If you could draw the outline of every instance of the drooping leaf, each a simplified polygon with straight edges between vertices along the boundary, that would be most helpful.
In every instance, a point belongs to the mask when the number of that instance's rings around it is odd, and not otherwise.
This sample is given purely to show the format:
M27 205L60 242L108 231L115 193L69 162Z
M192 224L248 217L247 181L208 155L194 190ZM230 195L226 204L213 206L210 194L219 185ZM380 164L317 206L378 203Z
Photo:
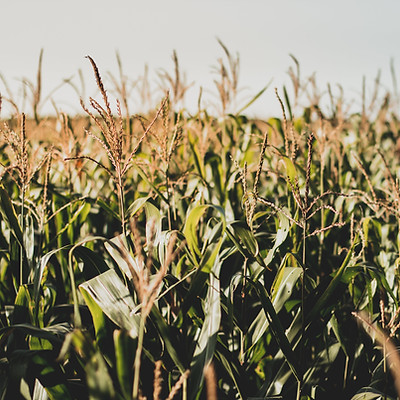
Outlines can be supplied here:
M277 232L275 238L274 244L272 248L268 253L267 256L264 261L267 266L270 264L273 259L276 252L286 239L288 235L290 228L290 224L289 220L283 213L279 212L277 213L279 220L279 227Z
M105 242L105 247L118 266L118 267L128 278L132 278L131 268L138 272L139 268L137 259L133 257L127 248L126 239L121 234Z
M110 319L118 326L128 331L132 338L137 337L139 328L140 315L136 314L136 310L137 306L134 302L131 294L114 270L111 269L79 285L80 289L85 299L90 297Z
M147 196L145 197L141 197L135 200L129 207L126 212L126 214L128 218L134 215L140 210L141 210L144 205L151 197L152 196Z
M233 228L235 236L234 239L234 243L237 244L239 239L247 251L247 255L242 249L242 251L247 258L249 256L254 258L258 263L258 264L264 268L268 268L267 264L264 261L260 254L259 250L259 246L256 238L254 234L246 224L239 222L234 222L230 224L229 223L229 227ZM229 238L233 239L231 234Z
M4 342L13 331L18 332L25 336L32 336L40 338L45 339L52 343L57 347L63 343L65 337L71 330L70 324L62 323L43 328L39 328L30 324L26 323L19 323L21 324L16 324L0 329L0 346L4 345Z
M303 271L301 267L288 267L285 262L286 258L285 257L277 274L271 288L271 300L276 313L280 311L286 302L291 296L293 289L297 282ZM257 316L253 321L249 329L249 342L251 346L248 351L254 347L265 333L269 325L269 319L266 315L264 309L261 309Z
M82 270L84 275L86 279L90 279L100 274L109 270L109 267L102 256L87 247L83 246L79 246L74 248L74 255L81 260L83 264L83 268Z
M276 312L279 312L285 303L287 299L291 296L293 289L302 273L303 269L299 267L288 267L284 261L281 267L278 272L275 278L271 288L272 301Z
M186 219L186 222L183 231L188 246L193 258L197 264L197 268L201 266L197 260L201 255L198 237L198 228L201 217L203 216L207 209L211 208L219 212L222 217L222 229L219 238L210 252L206 260L203 260L202 265L202 270L207 273L210 272L212 267L221 247L223 240L226 227L226 223L223 209L221 207L212 205L199 205L192 209Z
M41 258L37 264L34 271L33 283L34 287L34 293L35 303L36 307L38 307L40 288L41 281L43 276L44 270L52 255L61 250L62 249L57 249L48 253L41 257Z

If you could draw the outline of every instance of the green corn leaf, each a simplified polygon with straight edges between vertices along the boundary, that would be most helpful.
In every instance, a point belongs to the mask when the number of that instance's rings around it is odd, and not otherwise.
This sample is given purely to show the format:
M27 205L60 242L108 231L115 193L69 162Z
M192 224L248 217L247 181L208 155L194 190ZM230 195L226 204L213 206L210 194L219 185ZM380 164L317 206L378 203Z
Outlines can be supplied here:
M205 163L210 167L212 175L212 180L214 185L214 189L216 192L218 198L219 204L224 204L225 194L226 194L223 179L224 174L223 173L223 167L221 157L213 153L208 153L206 157Z
M234 250L232 251L239 251L242 255L244 258L248 257L248 254L245 248L241 243L235 234L229 229L230 227L229 225L226 230L227 235L229 239L233 242L234 245L232 249Z
M358 234L353 242L353 243L340 267L336 272L333 278L324 292L318 299L307 316L306 317L306 322L307 324L313 321L320 316L320 314L324 308L328 301L333 295L337 287L341 281L343 275L351 260L353 253L354 248L358 240Z
M348 347L346 344L345 340L343 340L343 336L341 330L341 328L335 315L333 313L329 323L342 349L346 356L347 357L349 357L350 353L347 348Z
M303 269L299 267L288 267L286 264L286 256L275 278L271 288L272 300L276 312L280 311L285 303L290 297L295 286L303 271Z
M267 266L270 264L273 259L276 252L286 239L290 230L290 221L283 213L279 212L277 213L279 220L279 227L275 237L275 241L273 246L271 250L270 249L264 261Z
M209 206L205 205L200 206L196 206L189 214L186 220L185 226L183 230L188 246L192 254L195 255L200 256L201 254L198 241L197 234L197 229L199 221L202 216Z
M146 238L149 243L153 240L155 246L158 245L159 240L162 228L162 217L159 209L149 201L144 204L144 208L146 216Z
M233 228L235 235L235 243L238 243L238 238L244 246L245 249L247 249L247 254L244 256L250 256L255 259L258 263L260 265L264 268L268 268L264 261L259 252L259 246L253 232L249 228L246 224L239 222L232 222L229 226ZM244 254L246 253L243 249L242 245L241 248Z
M286 168L286 174L287 178L290 182L292 186L295 186L298 179L298 176L297 171L295 165L292 160L288 157L286 156L282 156L282 160Z
M293 289L301 275L303 270L299 267L290 267L286 266L286 257L285 257L277 274L271 288L271 294L272 292L271 300L276 313L280 311L286 302L291 296ZM250 346L247 351L251 350L259 341L266 331L269 325L269 319L266 315L264 309L262 309L254 320L249 330L249 340Z
M251 256L256 257L259 255L259 248L258 243L250 229L243 224L239 223L233 223L229 226L232 226L235 232L245 246L249 252Z
M31 294L27 285L19 286L14 305L14 310L12 316L12 324L17 324L31 322L32 318L32 299Z
M157 186L152 183L148 178L145 172L136 164L135 164L134 168L135 168L144 182L150 186L165 203L167 205L169 205L168 199L163 195L157 187Z
M3 346L8 337L14 332L18 332L22 335L31 336L42 339L46 340L53 344L56 348L61 346L66 336L71 330L70 326L66 323L62 323L43 328L39 328L33 325L26 323L19 323L21 324L16 324L0 329L0 346Z
M162 227L162 216L159 209L151 202L151 196L146 196L148 197L139 198L132 203L128 209L127 214L128 218L132 217L135 214L142 209L144 209L146 216L146 236L147 240L155 240L155 244L156 246ZM154 237L150 239L150 235L154 235Z
M144 205L151 197L152 196L147 196L145 197L141 197L135 200L128 208L126 212L126 214L128 218L134 215L140 210L141 210Z
M195 351L194 351L189 382L189 390L191 394L190 398L195 400L198 389L201 385L203 380L203 373L204 369L211 361L214 354L221 318L220 289L219 275L221 263L217 257L217 259L210 274L210 278L207 295L205 301L204 313L205 317L198 341L197 340Z
M140 319L140 315L135 313L137 306L134 302L132 297L129 291L114 270L111 269L79 285L81 292L85 299L90 298L88 306L94 301L105 314L118 326L128 331L132 338L136 338L138 334Z
M292 110L291 107L289 97L287 90L285 86L283 86L283 87L285 102L289 112L289 119L292 120L293 118Z
M54 352L47 350L25 350L21 349L13 352L9 355L8 374L8 388L6 398L15 399L20 399L22 398L35 400L44 399L64 399L68 400L72 398L67 386L66 378L58 363L54 360ZM33 391L33 395L31 397L31 391Z
M135 343L125 330L115 330L113 334L115 350L116 367L116 371L118 380L125 400L131 400L133 381L133 375L132 373L135 355Z
M152 307L150 315L152 321L156 327L160 334L162 340L169 355L179 370L182 375L186 369L185 365L188 365L185 355L179 341L179 336L177 336L177 332L172 330L167 324L164 318L161 314L157 307Z
M35 381L34 392L33 390L32 400L45 400L49 399L46 390L42 385L38 379L36 379ZM65 393L61 394L64 395L65 395ZM70 397L65 397L68 398L72 398Z
M111 208L104 200L99 197L98 199L97 197L96 203L109 214L114 218L119 221L121 220L121 218L118 213Z
M197 232L201 217L203 216L207 209L211 208L219 212L222 217L222 227L219 239L210 252L209 250L209 256L201 264L202 270L207 273L209 273L220 250L223 240L226 227L226 223L223 209L221 207L212 205L199 205L192 209L187 217L183 231L185 238L193 259L197 263L197 267L200 267L200 263L196 260L201 257L201 254Z
M97 343L100 349L106 354L111 352L112 343L110 343L111 335L110 325L105 313L102 310L100 306L96 302L93 297L89 295L87 291L81 290L82 295L88 307L91 314L95 330L96 337Z
M395 294L389 284L386 278L385 273L382 268L378 267L373 267L375 268L369 268L368 270L371 274L379 283L381 287L383 287L385 291L389 294L393 301L397 309L398 305L398 301Z
M198 173L203 181L205 182L206 180L205 170L204 163L200 155L199 151L192 134L189 131L188 135L190 147L192 151L192 154L194 158L194 163L196 167Z
M249 281L255 288L260 299L264 310L267 317L269 321L269 325L274 337L278 344L291 370L298 381L302 381L302 374L300 366L290 344L272 303L263 285L259 281L253 282L254 281Z
M257 100L268 88L270 85L272 81L272 80L261 90L247 103L236 113L236 117L237 116L241 114Z
M58 252L70 248L70 246L65 246L65 247L53 250L42 256L37 264L35 269L34 272L33 282L34 288L34 293L35 309L38 309L39 307L38 303L39 301L40 286L45 268L49 261L52 256Z
M238 394L238 398L242 400L247 399L245 395L246 389L245 391L246 384L245 375L244 371L240 367L237 358L233 357L231 352L220 342L222 341L217 341L216 351L215 355L216 359L220 361L224 369L232 380L233 384L237 390Z
M74 319L75 327L79 328L81 325L81 319L79 309L77 289L75 282L75 276L73 262L73 258L75 250L86 243L91 242L97 240L104 242L109 242L106 238L99 236L88 236L87 238L77 243L69 250L68 255L68 270L71 286L71 290L73 299L74 313Z
M133 279L132 274L130 269L132 268L137 271L140 270L136 260L127 249L126 237L125 239L122 234L109 240L104 243L105 247L118 266L118 267L129 279Z
M112 380L108 370L107 365L103 357L99 351L96 351L85 364L85 368L87 383L89 391L89 399L115 399L115 391Z
M71 202L67 205L74 207L70 207L72 211L68 210L68 218L62 218L62 214L58 213L56 218L59 222L57 228L57 235L51 240L54 240L64 233L66 231L71 228L74 223L80 218L85 221L85 218L89 212L91 207L92 206L88 203L82 200L82 204L76 209L76 203Z
M304 374L304 381L307 382L307 380L316 374L316 373L328 375L332 366L337 358L341 347L339 343L333 343L320 352L316 356L316 360L315 358L314 363Z
M105 261L103 257L96 252L84 246L77 246L74 250L75 257L80 259L83 263L83 273L86 279L90 279L100 274L109 270L109 267Z
M23 235L20 223L19 223L15 209L7 192L3 185L0 185L0 211L4 220L7 224L13 234L16 238L20 246L24 247L23 239Z
M34 257L35 249L35 231L34 222L33 218L31 214L27 214L25 217L25 221L24 228L25 226L24 237L24 243L25 251L27 259L28 262L31 263Z
M32 400L47 399L47 398L54 399L64 399L68 400L73 398L68 390L67 383L65 376L59 365L54 360L54 356L51 351L43 350L44 351L31 352L34 353L30 366L35 370L35 374L40 380L39 382L36 378ZM41 381L44 386L40 383Z

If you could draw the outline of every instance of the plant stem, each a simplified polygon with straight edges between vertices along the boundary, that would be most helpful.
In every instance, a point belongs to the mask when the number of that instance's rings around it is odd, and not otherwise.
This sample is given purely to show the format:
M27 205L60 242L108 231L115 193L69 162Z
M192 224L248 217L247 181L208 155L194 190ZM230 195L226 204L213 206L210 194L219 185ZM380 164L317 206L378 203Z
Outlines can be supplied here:
M322 260L322 254L324 239L325 233L323 229L325 228L325 215L324 210L325 209L321 208L321 227L322 231L319 237L320 237L320 244L318 254L318 261L319 265L321 264ZM321 197L324 192L324 164L321 159L320 181L320 193Z
M187 379L185 379L183 383L182 392L182 400L187 400Z
M82 325L82 322L79 309L79 306L77 290L75 281L73 261L72 257L73 253L73 252L79 245L79 243L74 246L73 246L69 252L68 257L68 271L70 279L72 295L73 299L74 317L74 327L77 329L81 329Z
M166 186L167 190L168 208L168 224L169 230L172 230L171 211L171 192L170 188L169 171L169 164L167 165L166 174Z
M301 392L301 381L298 381L297 384L297 389L296 400L300 400Z
M22 243L20 247L20 277L19 281L20 286L22 286L24 282L23 281L23 261L24 257L25 239L25 210L24 206L25 198L25 187L22 188L21 203L22 201L21 208L21 219L22 239Z
M343 382L343 389L347 388L346 387L346 384L348 371L349 361L349 357L346 355L344 371Z
M117 191L118 196L119 212L121 220L122 232L123 237L125 238L126 236L126 226L125 228L126 223L125 219L124 200L124 193L123 186L122 177L119 172L118 176Z
M140 370L141 362L141 357L143 345L144 330L146 317L142 315L140 321L138 340L138 344L136 353L135 357L134 368L134 378L133 385L132 398L133 400L137 400L138 398L139 386Z

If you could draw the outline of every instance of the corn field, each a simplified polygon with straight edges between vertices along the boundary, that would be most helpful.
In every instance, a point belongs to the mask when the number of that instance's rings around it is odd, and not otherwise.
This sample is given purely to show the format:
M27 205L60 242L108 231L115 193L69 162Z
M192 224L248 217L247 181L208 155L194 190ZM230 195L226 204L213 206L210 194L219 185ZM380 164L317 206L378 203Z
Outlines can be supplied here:
M32 85L32 118L18 110L1 124L0 138L0 399L187 399L306 399L397 399L400 393L399 329L400 325L400 187L400 130L398 93L382 93L378 82L370 99L364 89L359 111L348 111L341 95L321 94L312 80L300 81L298 60L290 71L292 87L275 90L282 114L265 120L245 117L246 108L268 88L263 89L245 105L234 110L238 89L238 61L221 42L224 58L219 61L216 87L220 102L214 114L201 107L191 113L180 107L186 91L174 52L175 74L162 73L166 90L146 115L132 115L128 107L127 80L114 81L118 100L111 101L99 67L90 56L87 61L98 87L98 97L81 98L82 115L70 116L60 112L55 118L40 116L40 59L37 85Z

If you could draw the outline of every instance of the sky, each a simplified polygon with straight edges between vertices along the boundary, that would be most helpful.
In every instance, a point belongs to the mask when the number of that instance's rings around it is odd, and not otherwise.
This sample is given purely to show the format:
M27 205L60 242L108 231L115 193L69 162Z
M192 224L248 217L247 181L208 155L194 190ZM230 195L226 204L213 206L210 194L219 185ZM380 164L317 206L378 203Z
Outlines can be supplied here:
M0 46L0 72L3 78L0 82L0 91L4 99L10 98L5 82L20 110L29 114L31 110L28 94L23 102L23 87L29 94L29 88L21 82L28 80L35 83L39 53L43 49L41 114L55 113L51 98L58 110L73 114L81 111L78 97L98 96L90 63L84 56L90 55L96 62L109 93L113 88L109 75L118 76L117 51L120 56L124 73L133 82L143 75L147 64L155 105L162 99L157 72L163 70L173 73L172 53L176 51L181 69L186 75L188 84L194 82L187 93L187 107L194 107L202 86L204 105L216 103L216 90L213 82L217 77L215 70L219 59L225 56L217 38L221 40L232 54L240 56L239 95L239 107L269 83L268 89L248 110L248 114L263 117L280 114L279 105L274 92L275 86L281 94L283 85L290 88L289 68L294 66L290 53L298 60L303 80L315 73L318 85L324 92L328 81L334 89L338 83L343 87L345 99L357 105L360 101L363 76L370 91L380 69L383 89L393 88L390 67L391 59L396 71L400 72L400 2L396 0L280 0L129 0L68 0L15 0L1 3ZM133 91L131 113L144 112L145 106ZM10 110L9 104L3 99L2 117ZM84 78L85 90L80 86L79 69ZM78 88L76 92L70 84L62 83L68 78Z

